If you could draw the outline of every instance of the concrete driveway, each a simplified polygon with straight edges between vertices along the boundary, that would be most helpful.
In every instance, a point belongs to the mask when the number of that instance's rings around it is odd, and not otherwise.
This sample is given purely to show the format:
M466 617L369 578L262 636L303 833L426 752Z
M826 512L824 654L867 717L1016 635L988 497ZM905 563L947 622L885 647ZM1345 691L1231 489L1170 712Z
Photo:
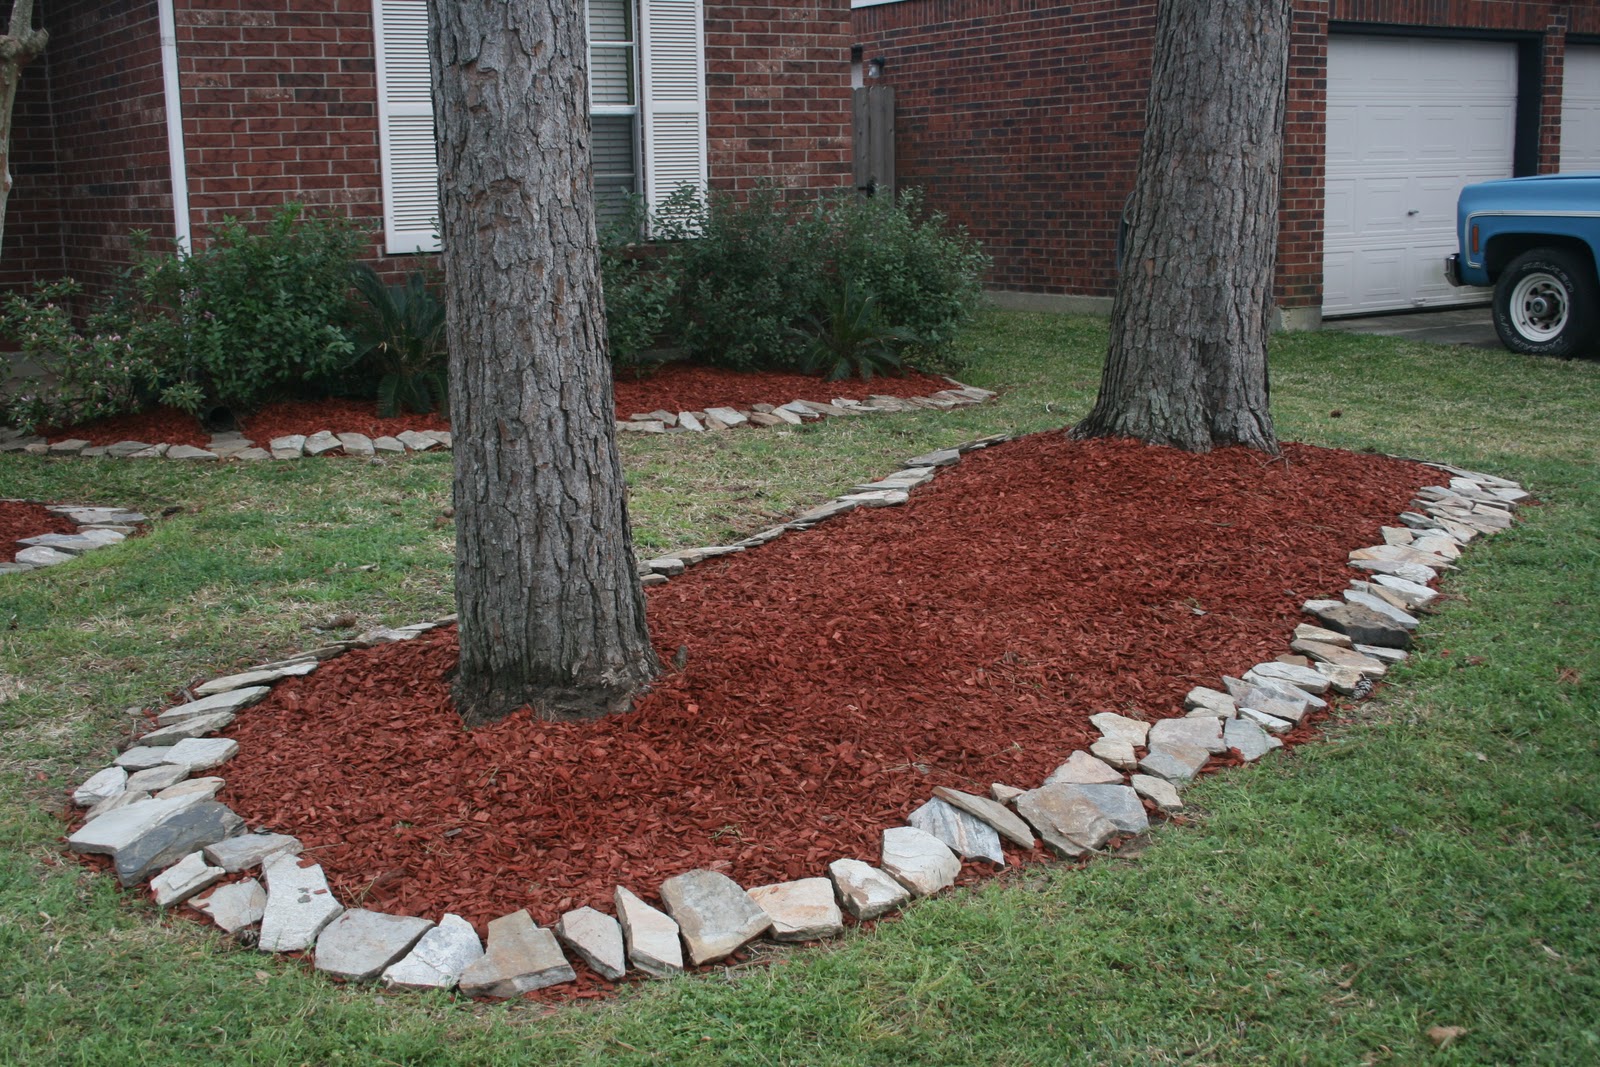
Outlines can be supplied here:
M1485 305L1478 307L1406 312L1362 317L1325 320L1322 329L1396 337L1441 344L1466 345L1487 348L1500 348L1501 344L1492 324L1490 308Z

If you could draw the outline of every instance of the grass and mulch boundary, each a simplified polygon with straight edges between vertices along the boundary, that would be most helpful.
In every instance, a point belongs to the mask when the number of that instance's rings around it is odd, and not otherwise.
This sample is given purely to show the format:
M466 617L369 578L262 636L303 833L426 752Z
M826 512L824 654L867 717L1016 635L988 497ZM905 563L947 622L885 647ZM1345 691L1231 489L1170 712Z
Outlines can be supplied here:
M15 1062L548 1062L919 1063L1584 1062L1596 1053L1599 935L1589 907L1600 865L1594 780L1600 769L1595 619L1600 612L1600 487L1594 478L1600 367L1330 334L1278 339L1274 354L1274 407L1283 437L1450 461L1519 479L1542 499L1515 531L1473 550L1472 566L1444 583L1454 600L1423 629L1421 649L1378 696L1327 728L1329 743L1195 786L1187 825L1156 828L1148 849L1079 871L1045 866L927 903L829 950L777 954L777 965L649 985L590 1010L383 998L224 950L202 931L156 929L150 911L59 857L60 823L42 806L106 758L125 729L122 708L158 700L172 679L212 674L305 645L337 615L396 624L448 612L447 457L378 468L348 464L213 468L0 462L13 495L183 509L147 536L0 592L0 778L8 795L0 809L0 944L13 976L0 1016ZM1096 321L995 314L964 339L972 384L1008 390L985 408L833 423L789 433L625 441L639 541L649 547L720 543L887 468L896 459L952 440L1063 425L1088 407L1105 331ZM1438 1024L1467 1031L1443 1049L1426 1036Z

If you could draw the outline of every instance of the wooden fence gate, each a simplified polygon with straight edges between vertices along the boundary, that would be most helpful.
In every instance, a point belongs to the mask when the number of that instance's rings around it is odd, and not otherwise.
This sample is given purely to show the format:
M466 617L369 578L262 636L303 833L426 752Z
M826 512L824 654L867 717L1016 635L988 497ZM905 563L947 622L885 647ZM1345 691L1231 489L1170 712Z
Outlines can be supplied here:
M893 198L895 191L894 121L895 107L893 86L879 85L853 89L853 179L857 191L866 196L883 195Z

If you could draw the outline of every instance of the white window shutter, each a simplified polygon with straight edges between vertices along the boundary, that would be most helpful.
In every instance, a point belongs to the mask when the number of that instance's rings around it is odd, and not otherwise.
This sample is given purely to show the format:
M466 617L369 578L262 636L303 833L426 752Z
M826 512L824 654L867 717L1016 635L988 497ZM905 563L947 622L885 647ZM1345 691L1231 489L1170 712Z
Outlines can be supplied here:
M707 148L705 102L705 58L702 0L640 0L643 141L645 146L644 181L647 205L652 213L659 211L664 201L686 184L702 194L707 187Z
M374 0L377 85L386 251L392 255L437 250L438 182L432 108L430 64L428 45L429 22L427 0Z

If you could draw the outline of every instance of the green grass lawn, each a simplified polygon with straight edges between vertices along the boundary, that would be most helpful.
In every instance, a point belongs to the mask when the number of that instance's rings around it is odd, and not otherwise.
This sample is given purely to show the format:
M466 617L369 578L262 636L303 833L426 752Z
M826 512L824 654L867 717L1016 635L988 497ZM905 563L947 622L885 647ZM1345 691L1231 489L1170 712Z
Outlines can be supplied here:
M36 1064L705 1063L752 1064L1582 1064L1600 1060L1600 626L1600 365L1329 333L1279 337L1272 356L1274 412L1282 438L1450 461L1522 480L1541 499L1514 531L1474 547L1395 683L1329 726L1326 740L1196 784L1184 825L1164 824L1123 854L1079 870L1046 863L914 906L901 918L822 949L775 952L773 965L651 983L597 1005L483 1004L338 986L300 965L234 948L196 924L170 921L62 856L62 791L108 761L129 731L128 707L157 703L181 684L322 642L331 617L354 612L360 626L417 621L450 612L449 457L212 466L0 457L0 494L173 512L148 535L51 571L0 580L0 1062ZM981 409L824 422L801 430L624 440L637 540L649 550L722 542L894 468L901 457L984 434L1057 428L1083 415L1093 397L1106 336L1100 320L992 313L963 337L964 380L1004 391ZM1466 1028L1446 1049L1428 1041L1434 1025Z

